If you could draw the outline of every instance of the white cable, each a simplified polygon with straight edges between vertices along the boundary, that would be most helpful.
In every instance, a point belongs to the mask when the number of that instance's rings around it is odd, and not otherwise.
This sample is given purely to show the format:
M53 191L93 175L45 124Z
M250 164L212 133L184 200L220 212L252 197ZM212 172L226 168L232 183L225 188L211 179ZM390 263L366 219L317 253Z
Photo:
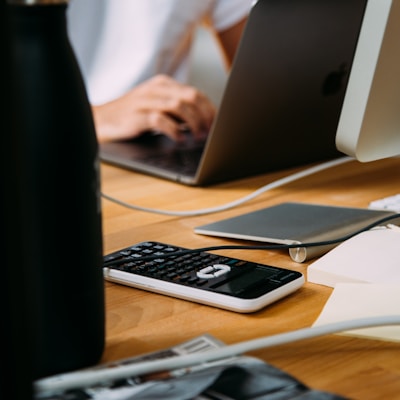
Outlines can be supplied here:
M380 326L395 325L400 324L400 315L386 316L367 318L338 322L324 325L301 329L277 335L263 337L230 345L200 353L178 356L165 359L141 362L116 368L108 368L104 370L84 370L72 372L52 377L40 379L33 384L37 393L56 392L76 388L83 388L100 383L106 384L117 379L122 379L130 377L140 377L152 373L167 371L172 371L181 368L186 368L197 365L236 356L251 351L324 335L356 329Z
M136 210L173 216L194 216L208 214L223 211L240 205L252 199L269 190L271 190L307 176L338 165L354 160L354 158L348 157L342 157L337 159L322 163L299 172L280 179L266 185L244 197L221 206L190 211L172 211L156 209L134 205L125 202L112 197L101 192L102 197L108 200L125 207Z

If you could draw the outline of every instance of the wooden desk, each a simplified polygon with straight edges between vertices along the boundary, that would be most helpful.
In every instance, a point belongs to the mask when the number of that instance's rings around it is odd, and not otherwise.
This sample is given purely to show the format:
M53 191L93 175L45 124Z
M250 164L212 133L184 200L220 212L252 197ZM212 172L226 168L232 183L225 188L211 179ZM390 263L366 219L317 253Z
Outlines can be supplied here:
M103 361L110 361L164 348L207 332L229 344L266 335L275 334L312 325L333 289L309 283L292 295L256 313L243 315L106 282L107 340ZM400 192L399 180L400 162L399 158L360 165L353 161L313 175L266 193L239 207L219 213L193 217L177 217L134 211L103 199L104 251L108 253L140 241L154 240L190 248L241 242L198 235L192 231L196 226L288 201L295 201L344 206L366 207L371 200ZM253 354L271 364L286 371L311 387L336 393L356 399L400 399L400 343L386 342L335 335L331 335L258 351ZM189 187L120 169L104 164L102 168L102 191L123 201L148 207L173 210L190 210L221 205L246 195L266 184L301 169L273 173L205 188ZM237 251L224 253L232 256L307 272L307 263L299 264L292 261L286 251Z

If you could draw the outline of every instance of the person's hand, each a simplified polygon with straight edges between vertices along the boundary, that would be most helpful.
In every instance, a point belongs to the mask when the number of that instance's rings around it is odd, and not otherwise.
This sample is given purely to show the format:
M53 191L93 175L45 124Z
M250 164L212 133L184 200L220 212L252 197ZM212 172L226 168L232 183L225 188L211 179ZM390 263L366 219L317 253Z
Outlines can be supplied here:
M182 129L189 129L195 138L203 138L210 129L215 113L215 108L209 99L196 88L182 84L165 75L157 75L136 87L123 96L108 103L92 107L94 119L98 140L101 142L130 139L138 136L144 132L149 131L160 132L177 141L183 138Z

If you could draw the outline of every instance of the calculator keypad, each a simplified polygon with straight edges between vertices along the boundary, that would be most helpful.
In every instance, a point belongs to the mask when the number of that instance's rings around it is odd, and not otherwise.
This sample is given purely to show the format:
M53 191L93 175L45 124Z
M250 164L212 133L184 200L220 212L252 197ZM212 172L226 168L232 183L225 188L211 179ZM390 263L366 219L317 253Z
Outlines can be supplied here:
M255 263L205 252L193 252L182 255L178 253L187 249L156 242L143 242L108 255L104 257L104 266L130 274L139 275L164 281L199 288L229 295L246 297L258 295L262 292L271 291L297 278L299 273L275 267ZM142 257L152 256L152 260L143 260Z

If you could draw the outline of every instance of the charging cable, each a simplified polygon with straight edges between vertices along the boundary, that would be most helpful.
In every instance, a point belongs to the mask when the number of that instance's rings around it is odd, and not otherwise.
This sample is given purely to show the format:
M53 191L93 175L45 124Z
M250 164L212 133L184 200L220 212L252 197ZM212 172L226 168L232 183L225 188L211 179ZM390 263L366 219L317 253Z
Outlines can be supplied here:
M136 377L143 378L150 374L185 368L190 372L190 368L203 364L240 355L247 352L311 338L355 329L393 325L400 325L400 315L395 315L356 319L332 323L324 325L305 328L284 333L250 340L199 353L177 356L165 359L140 362L128 365L122 365L115 369L111 368L93 370L87 369L54 376L38 380L33 384L37 394L49 392L58 392L72 389L85 388L98 384L106 384L116 380Z
M147 212L173 216L195 216L202 215L224 211L235 207L245 203L266 192L305 177L333 167L339 165L355 160L354 158L348 157L342 157L337 159L331 160L306 169L297 173L292 174L288 176L268 184L249 194L239 199L220 206L189 211L171 211L144 207L127 203L106 194L102 192L101 195L103 198L130 209Z
M145 261L145 262L160 258L177 257L188 254L221 250L275 250L304 248L305 249L323 247L321 248L331 247L347 240L361 233L375 228L378 229L386 228L400 230L398 226L389 223L386 227L382 225L389 221L400 219L400 213L396 214L390 214L360 229L346 235L333 239L324 241L286 244L258 245L220 245L191 249L181 249L175 252L159 254L161 253L140 257L140 261ZM128 256L105 262L102 266L104 268L113 267L133 260Z

